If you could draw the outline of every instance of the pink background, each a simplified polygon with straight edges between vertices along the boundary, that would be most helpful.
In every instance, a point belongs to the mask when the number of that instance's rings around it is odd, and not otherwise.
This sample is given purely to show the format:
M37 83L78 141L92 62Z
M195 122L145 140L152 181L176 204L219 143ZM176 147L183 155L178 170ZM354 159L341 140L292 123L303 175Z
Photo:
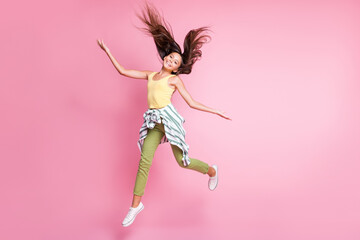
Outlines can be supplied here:
M37 1L8 1L1 4L0 25L1 31L0 94L1 102L0 239L82 240L145 239L243 239L265 240L360 239L360 147L360 86L359 77L360 51L360 5L358 1L234 1L172 1L164 0L152 1L163 13L173 28L176 39L182 47L184 37L190 29L211 24L213 41L203 47L203 59L196 63L191 74L181 76L194 99L208 106L224 110L234 121L228 121L215 115L190 109L177 92L172 102L186 120L185 126L191 156L219 166L219 185L213 193L207 189L208 177L178 166L167 143L158 147L150 173L143 201L145 208L131 227L123 228L121 223L129 208L140 154L136 144L143 113L146 109L146 81L127 78L119 75L104 52L97 46L96 39L101 37L121 64L130 69L159 71L161 67L153 40L134 27L141 25L135 15L143 1L69 1Z

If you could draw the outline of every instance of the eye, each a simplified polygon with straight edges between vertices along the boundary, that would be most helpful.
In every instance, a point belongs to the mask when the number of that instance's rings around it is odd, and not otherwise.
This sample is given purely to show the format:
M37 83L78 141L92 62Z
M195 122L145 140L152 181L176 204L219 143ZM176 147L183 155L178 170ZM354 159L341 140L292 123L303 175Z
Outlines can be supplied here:
M170 58L172 58L172 55L170 55Z

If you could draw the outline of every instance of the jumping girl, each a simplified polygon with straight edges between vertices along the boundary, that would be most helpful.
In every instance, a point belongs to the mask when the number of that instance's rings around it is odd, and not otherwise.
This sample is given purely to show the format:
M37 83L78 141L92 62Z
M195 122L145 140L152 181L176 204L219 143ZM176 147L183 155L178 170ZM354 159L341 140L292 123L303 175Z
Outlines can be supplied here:
M217 165L210 166L206 163L196 159L189 157L188 152L189 148L185 141L185 131L183 127L184 119L176 110L171 102L172 95L177 90L190 107L199 110L219 115L224 118L231 120L224 112L210 108L194 100L186 89L182 80L179 76L181 74L190 74L193 64L201 57L202 53L200 49L211 37L203 33L209 30L208 27L202 27L189 31L184 40L184 51L182 52L180 47L175 41L170 27L156 9L147 3L141 15L137 15L147 28L143 28L149 36L153 37L158 52L163 62L160 72L148 71L128 70L118 63L102 40L98 40L98 44L106 53L114 66L120 74L128 77L147 80L147 93L148 109L143 115L144 121L140 129L140 136L137 144L141 152L141 158L139 162L138 170L134 187L132 204L122 224L125 228L133 223L137 214L145 208L141 201L147 181L150 167L156 150L159 144L169 142L176 160L180 167L194 170L203 174L209 174L208 188L213 191L218 183L218 169Z

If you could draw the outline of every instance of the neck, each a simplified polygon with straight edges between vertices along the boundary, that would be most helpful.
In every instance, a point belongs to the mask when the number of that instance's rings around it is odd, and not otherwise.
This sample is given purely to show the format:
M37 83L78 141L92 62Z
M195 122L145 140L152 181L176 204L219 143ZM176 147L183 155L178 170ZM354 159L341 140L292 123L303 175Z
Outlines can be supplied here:
M159 70L159 74L160 76L169 75L171 74L171 71L168 70L163 67L162 67L160 71Z

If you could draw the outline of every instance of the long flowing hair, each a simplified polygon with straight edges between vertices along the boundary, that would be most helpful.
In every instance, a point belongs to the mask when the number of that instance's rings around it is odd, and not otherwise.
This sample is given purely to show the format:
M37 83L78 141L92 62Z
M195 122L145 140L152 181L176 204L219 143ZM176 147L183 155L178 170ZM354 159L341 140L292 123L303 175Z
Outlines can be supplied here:
M164 57L175 51L180 54L182 58L181 64L177 72L173 73L177 75L180 74L187 74L191 73L192 67L195 62L201 58L202 54L201 48L203 44L209 42L211 38L206 32L210 31L209 27L202 27L195 29L190 30L185 37L183 45L184 51L182 52L179 44L175 41L171 26L167 23L162 15L158 11L154 6L145 3L145 8L141 12L141 14L137 14L140 20L144 23L146 27L140 29L145 31L146 34L153 37L158 53L163 61Z

